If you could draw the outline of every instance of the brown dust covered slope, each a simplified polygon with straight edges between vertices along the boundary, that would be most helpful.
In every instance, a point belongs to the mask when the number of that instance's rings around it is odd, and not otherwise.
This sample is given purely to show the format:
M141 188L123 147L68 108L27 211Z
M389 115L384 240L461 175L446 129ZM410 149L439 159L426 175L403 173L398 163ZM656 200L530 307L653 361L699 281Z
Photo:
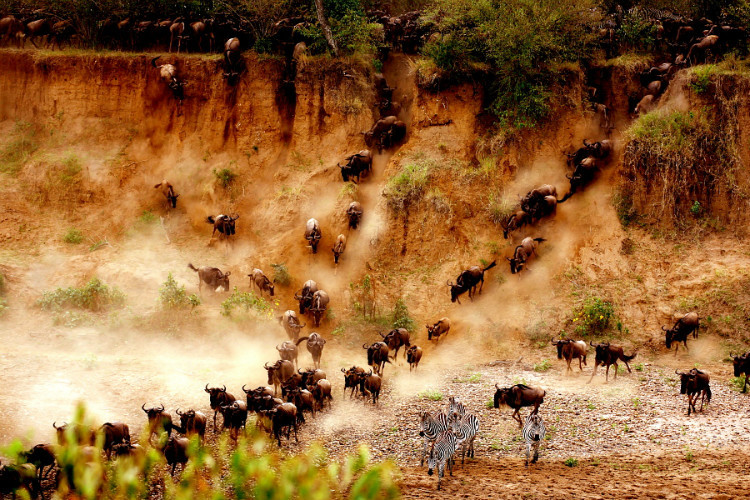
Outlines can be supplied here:
M1 319L4 389L0 394L0 443L25 435L30 442L52 440L52 421L69 419L76 402L83 399L101 421L123 420L138 430L145 421L140 405L163 402L167 408L209 408L204 384L225 385L233 392L267 383L263 363L278 358L274 346L286 338L278 322L261 315L220 315L223 293L203 292L203 303L193 314L167 315L158 308L159 288L170 271L189 293L197 292L197 277L187 264L215 266L232 272L230 286L250 290L248 274L257 267L272 275L271 264L286 263L292 284L276 287L272 317L297 307L292 295L310 278L331 294L331 311L318 330L327 340L322 363L334 383L335 407L302 430L300 446L319 439L336 455L367 441L377 458L394 457L403 468L404 496L433 497L436 480L419 467L418 411L442 408L449 394L459 395L482 420L476 456L443 482L447 494L557 497L565 495L669 497L739 495L747 451L742 440L747 398L730 387L729 353L746 347L749 248L739 232L697 226L679 236L654 226L622 228L615 207L624 130L630 121L627 105L613 105L615 154L593 184L561 205L555 215L505 240L492 215L537 185L555 184L560 199L567 190L565 156L584 140L607 138L583 99L583 74L573 73L565 90L568 102L546 126L507 143L487 135L482 122L482 88L466 84L432 94L417 87L415 61L396 55L383 68L409 130L403 146L374 156L374 174L355 187L345 187L336 164L365 146L362 135L377 118L372 71L350 61L303 61L295 83L296 99L281 91L282 62L252 59L240 84L232 89L220 77L219 58L173 57L188 83L184 105L178 107L145 56L88 54L66 55L4 51L0 55L0 149L23 157L3 171L0 201L0 270L6 278L8 311ZM386 316L401 297L418 325L411 340L426 350L417 374L410 373L402 358L386 368L383 394L377 407L341 398L340 367L366 364L362 344L373 342L387 326L362 320L360 287L367 275L374 291L376 316ZM590 295L612 301L625 332L614 337L643 367L604 386L602 374L587 386L594 353L580 376L567 376L549 344L550 337L575 329L575 308ZM543 412L551 432L538 468L524 471L519 430L506 411L486 408L495 386L522 381L549 391ZM128 306L107 314L43 312L34 304L45 290L82 285L95 276L124 290ZM687 420L673 371L697 365L711 373L716 397L706 414ZM428 188L404 210L388 208L387 181L411 164L429 172ZM700 310L705 326L687 352L667 353L660 327L693 308ZM483 294L453 305L446 284L466 267L496 260L499 265L487 273ZM523 236L545 237L527 272L510 276L506 259ZM235 241L208 244L210 231L206 215L240 213ZM445 316L452 318L452 331L440 344L428 343L424 325ZM303 238L305 220L318 218L324 231L318 254L313 256ZM153 186L167 178L180 194L177 209L168 211ZM360 230L349 231L344 211L356 199L366 210ZM334 267L331 246L340 232L349 240L340 264ZM700 101L685 92L664 95L662 107ZM229 168L238 178L224 189L213 172ZM77 246L62 241L69 228L80 230L85 241ZM611 103L628 103L623 91L610 82ZM565 458L579 458L578 467L563 466ZM527 486L557 475L536 490ZM549 372L533 369L551 359ZM427 389L441 395L442 401L431 401ZM301 366L312 362L302 347ZM612 83L633 77L614 73Z

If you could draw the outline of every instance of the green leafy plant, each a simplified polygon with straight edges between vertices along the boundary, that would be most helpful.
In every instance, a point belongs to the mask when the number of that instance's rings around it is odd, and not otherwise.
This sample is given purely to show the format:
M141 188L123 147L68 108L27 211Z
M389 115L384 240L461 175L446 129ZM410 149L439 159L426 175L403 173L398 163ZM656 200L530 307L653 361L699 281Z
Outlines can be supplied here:
M482 377L482 373L473 373L465 377L460 377L453 380L456 383L477 383L481 382Z
M213 173L216 180L222 188L227 189L231 186L237 177L237 174L228 168L224 168L219 170L213 169Z
M711 78L714 73L716 73L716 66L708 64L706 65L702 65L692 68L693 78L691 79L690 86L695 93L702 94L708 91L711 82Z
M574 458L568 458L564 461L564 465L565 465L568 467L574 467L578 466L578 460Z
M98 278L94 277L84 287L78 288L73 287L65 288L59 288L51 292L45 292L37 302L37 305L46 310L57 310L65 308L77 308L90 310L96 312L101 311L110 307L118 307L123 305L125 301L125 295L116 287L111 287L107 285Z
M577 335L585 337L601 335L606 332L614 315L614 306L609 302L597 297L589 297L575 310L573 319L574 329Z
M84 238L82 233L78 229L71 228L67 232L63 237L63 241L70 244L80 244Z
M15 125L14 129L11 135L11 140L0 149L0 172L11 175L16 175L31 158L39 146L36 140L37 128L29 122L18 121Z
M388 205L393 211L397 213L420 201L426 192L431 180L436 165L434 161L422 159L402 166L398 173L388 180L384 192Z
M185 286L178 284L170 271L166 280L161 286L159 292L159 301L163 309L184 309L189 308L193 309L198 306L201 302L200 298L195 294L188 295L185 290Z
M416 328L416 323L409 313L407 306L403 299L398 299L395 304L392 314L392 324L394 329L399 328L404 328L410 332L413 332Z
M264 315L270 319L273 314L272 304L271 304L263 298L256 295L252 292L241 292L235 286L232 295L221 303L221 314L225 316L231 316L235 308L241 308L246 312L252 310L259 314Z
M732 389L737 391L740 392L742 391L744 386L745 386L745 376L743 373L742 375L738 377L734 377L730 378L729 384Z
M273 282L279 284L283 286L289 286L291 282L291 277L288 270L286 264L282 262L278 264L271 264L273 271Z
M702 207L700 203L696 199L690 209L690 211L694 216L698 216L700 215L702 211Z
M443 400L443 394L439 391L433 389L429 389L419 393L418 396L421 399L425 399L433 401L439 401Z
M533 369L538 372L544 372L548 370L552 367L552 365L549 359L545 359L538 363L534 364Z
M149 225L153 223L157 220L157 216L152 212L149 210L144 210L141 214L138 219L138 222L144 225Z

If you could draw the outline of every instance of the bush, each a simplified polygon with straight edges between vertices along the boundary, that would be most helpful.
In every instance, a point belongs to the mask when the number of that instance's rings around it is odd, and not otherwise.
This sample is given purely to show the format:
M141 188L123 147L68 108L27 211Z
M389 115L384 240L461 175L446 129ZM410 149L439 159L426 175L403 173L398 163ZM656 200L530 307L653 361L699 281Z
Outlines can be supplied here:
M540 362L541 363L534 364L533 369L538 372L544 372L548 370L552 367L552 365L549 359L545 359Z
M228 168L224 168L220 170L213 169L213 173L217 182L225 189L229 188L235 180L238 175Z
M112 307L118 307L123 305L125 301L125 294L116 287L110 287L96 277L90 280L84 287L80 288L71 287L63 289L59 288L51 292L45 292L41 298L37 301L37 305L46 310L59 310L65 308L76 308L89 310L97 312Z
M83 235L78 229L71 228L67 232L63 237L63 241L70 244L80 244L83 240Z
M12 138L0 151L0 172L11 175L15 175L28 161L38 148L38 144L35 138L37 130L31 123L18 121L11 136Z
M732 377L729 384L732 389L741 392L744 386L745 382L745 376L743 373L741 376L737 377Z
M439 401L443 400L443 395L440 391L429 389L418 394L419 399L427 399L433 401Z
M292 498L380 500L398 498L399 492L396 482L397 466L391 462L372 463L368 448L362 445L354 454L346 456L339 462L331 460L323 447L314 443L296 456L281 450L253 425L248 425L236 444L231 444L226 433L219 438L217 444L205 447L195 436L190 442L187 453L189 460L183 470L178 470L179 480L175 481L169 474L164 457L156 448L141 443L145 449L143 455L106 462L102 453L95 453L91 459L82 446L73 444L59 447L55 455L60 468L60 483L49 497L87 499L192 498L201 499L216 498L260 498L269 499ZM85 433L96 428L83 407L79 406L74 420L67 430L69 443L76 443L76 432ZM13 463L21 463L20 453L26 448L19 439L1 451ZM96 446L101 450L104 438L100 434Z
M568 466L569 467L576 467L578 464L578 460L574 458L569 458L564 461L564 465Z
M289 286L291 282L291 277L288 270L287 266L283 262L278 264L271 264L271 266L274 271L273 278L273 282L279 284L283 286Z
M265 315L270 319L273 315L272 305L262 297L258 297L254 292L240 292L235 285L232 295L221 303L221 314L225 316L231 316L234 309L239 307L243 308L245 312L252 310L258 313Z
M592 336L599 336L606 332L614 315L614 307L610 302L605 301L598 297L590 297L575 311L573 320L576 334L583 337Z
M646 13L640 9L636 8L628 11L625 15L622 22L617 30L617 36L621 42L626 48L647 50L652 48L654 44L657 30L656 25L651 21Z
M692 78L690 84L691 89L697 94L702 94L708 91L711 81L711 77L716 71L716 65L700 65L700 66L692 68Z
M184 285L178 285L170 271L166 280L161 286L159 292L159 301L163 309L179 309L194 308L201 304L201 299L195 294L187 295Z
M425 160L423 159L404 165L396 175L389 179L385 188L384 192L388 205L393 211L398 212L406 209L410 206L419 202L424 195L430 183L436 163L432 160Z
M392 314L392 324L394 329L399 328L404 328L410 332L414 332L416 328L416 323L410 315L407 307L403 299L398 299L395 304Z

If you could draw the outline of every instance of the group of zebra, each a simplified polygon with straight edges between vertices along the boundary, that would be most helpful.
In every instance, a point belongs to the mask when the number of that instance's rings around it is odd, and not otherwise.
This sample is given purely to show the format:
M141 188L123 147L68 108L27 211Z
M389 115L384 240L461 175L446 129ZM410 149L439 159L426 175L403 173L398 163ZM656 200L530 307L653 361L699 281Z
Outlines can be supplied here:
M425 455L428 462L428 474L432 476L436 468L438 473L438 490L441 490L441 479L444 475L445 466L448 465L450 475L452 476L453 455L461 448L461 461L463 465L466 457L474 458L474 441L479 429L479 420L476 415L466 412L465 406L460 402L459 398L451 396L449 400L448 412L439 411L435 413L421 411L419 415L421 426L420 436L424 438L423 450L420 465L424 467ZM544 440L546 431L542 417L533 411L526 420L522 433L526 446L526 464L528 466L532 447L534 451L533 464L538 460L540 443Z

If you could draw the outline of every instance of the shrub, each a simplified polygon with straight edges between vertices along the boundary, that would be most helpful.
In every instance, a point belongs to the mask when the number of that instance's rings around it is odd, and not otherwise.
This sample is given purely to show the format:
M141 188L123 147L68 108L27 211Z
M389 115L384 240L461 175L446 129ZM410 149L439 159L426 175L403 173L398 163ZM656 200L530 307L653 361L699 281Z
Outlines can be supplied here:
M609 302L597 297L589 297L584 302L575 312L573 320L576 334L585 337L602 335L607 330L614 315L614 306Z
M314 444L297 454L288 453L280 449L253 425L248 425L235 444L231 445L227 435L220 437L215 445L203 445L196 436L190 442L187 452L189 460L176 483L170 476L164 458L156 447L144 446L145 452L132 458L123 458L106 463L103 453L87 454L83 447L75 444L60 446L55 454L60 468L60 483L49 497L92 499L136 499L156 496L166 498L263 498L267 499L292 498L381 500L398 498L399 492L396 482L397 466L391 462L372 463L368 448L362 445L355 453L345 456L340 462L331 460L323 446ZM68 428L68 442L75 442L76 430L83 433L96 428L83 406L79 406L72 424ZM25 444L18 439L1 451L12 462L18 463ZM100 435L96 446L101 450L103 440ZM92 365L96 359L86 359Z
M161 286L159 292L159 301L163 309L179 309L194 308L201 304L201 299L195 294L187 295L184 285L178 285L170 271L166 280Z
M410 332L413 332L416 328L416 323L409 313L406 303L402 299L398 299L395 304L392 314L392 324L394 329L399 328L404 328Z
M428 389L418 394L419 399L427 399L433 401L441 401L443 398L443 394L439 391L432 389Z
M405 164L395 176L388 180L384 193L389 207L395 212L399 212L420 201L425 193L430 182L436 163L432 160L419 160L412 163Z
M125 301L125 294L116 287L110 287L96 277L90 280L84 287L80 288L71 287L63 289L59 288L51 292L44 292L41 298L37 301L37 305L46 310L59 310L65 308L74 308L85 309L97 312L112 307L122 306Z
M494 225L501 225L514 211L514 204L503 196L497 191L489 192L487 203L485 209L489 219Z
M220 170L213 169L213 173L217 181L224 189L228 189L232 185L238 175L228 168L224 168Z
M732 389L741 392L744 386L745 382L745 376L743 373L741 376L737 377L732 377L729 384Z
M83 240L83 235L78 229L71 228L67 232L63 237L63 241L70 244L80 244Z
M274 270L273 277L273 282L279 284L283 286L288 286L291 282L291 277L288 270L287 266L283 262L278 264L271 264L272 269Z
M578 460L574 458L569 458L564 461L564 465L565 465L568 467L574 467L578 466Z
M692 69L692 80L691 78L690 86L695 93L702 94L708 91L711 81L711 77L716 71L716 65L701 65Z
M35 139L37 130L31 123L18 121L15 126L11 136L12 138L0 151L0 172L11 175L15 175L28 161L38 148L38 144Z
M544 372L550 369L552 365L549 359L545 359L540 362L541 363L534 364L533 369L538 372Z
M640 9L636 8L628 11L625 15L623 21L617 29L617 35L623 45L630 48L649 49L653 47L657 30L656 25L651 21L646 13Z
M246 312L253 310L257 313L272 317L273 313L272 305L262 297L259 297L252 292L240 292L235 285L232 295L221 303L221 314L225 316L230 316L235 308L241 307Z

